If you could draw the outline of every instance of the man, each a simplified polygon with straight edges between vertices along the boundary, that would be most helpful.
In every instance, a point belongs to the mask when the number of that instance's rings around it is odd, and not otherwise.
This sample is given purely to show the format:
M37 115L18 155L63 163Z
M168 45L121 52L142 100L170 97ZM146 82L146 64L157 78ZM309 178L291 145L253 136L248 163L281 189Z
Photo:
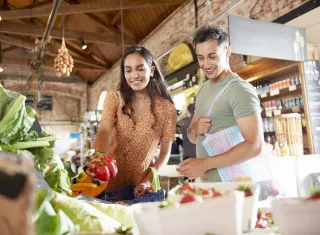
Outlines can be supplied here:
M188 130L188 135L189 139L192 143L196 143L197 158L190 158L181 162L178 171L190 179L194 179L201 177L202 181L218 182L221 181L236 181L234 180L222 179L223 174L219 170L227 167L231 167L242 163L257 156L261 153L264 140L260 112L261 112L259 99L252 85L244 81L231 71L229 64L229 58L231 54L231 48L228 43L228 34L218 26L211 25L207 25L200 28L196 33L193 41L200 68L203 70L208 80L198 92L195 112ZM229 128L237 127L243 138L239 143L233 146L226 151L213 156L208 154L202 143L206 136L204 135L219 133ZM224 87L226 87L215 103L211 112L207 113L212 101ZM229 84L236 76L237 82ZM250 175L245 172L245 177Z

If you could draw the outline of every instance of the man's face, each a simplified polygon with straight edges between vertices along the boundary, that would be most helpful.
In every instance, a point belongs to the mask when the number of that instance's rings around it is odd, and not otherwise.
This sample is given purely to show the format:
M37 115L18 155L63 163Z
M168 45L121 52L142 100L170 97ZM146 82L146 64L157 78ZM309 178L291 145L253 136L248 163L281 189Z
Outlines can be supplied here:
M221 72L228 68L228 59L231 53L231 48L224 43L218 45L218 41L213 39L208 41L201 43L196 44L196 52L200 68L203 70L207 78L214 81L215 80L220 76Z

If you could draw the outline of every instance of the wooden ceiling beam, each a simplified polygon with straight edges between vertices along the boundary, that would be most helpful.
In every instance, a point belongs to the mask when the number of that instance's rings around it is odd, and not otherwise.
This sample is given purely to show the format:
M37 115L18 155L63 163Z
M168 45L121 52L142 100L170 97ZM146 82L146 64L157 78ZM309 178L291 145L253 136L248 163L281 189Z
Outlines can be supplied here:
M121 36L106 35L104 34L84 32L66 30L64 35L66 40L74 40L79 41L82 39L87 42L102 44L121 44ZM42 37L42 35L45 30L46 26L41 26L28 24L28 25L16 23L5 21L0 21L0 32L3 33L32 36L35 37ZM62 29L51 29L50 34L52 38L58 39L62 39ZM125 39L125 45L132 45L136 43L129 40L130 39Z
M7 44L12 45L19 47L24 48L28 50L33 50L35 46L33 43L26 42L26 41L10 37L0 34L0 41ZM76 57L74 57L74 62L77 63L85 65L102 70L107 70L107 67L104 66L99 64L94 61L81 59ZM46 49L44 53L47 55L55 57L57 56L58 50L57 46L50 44L52 45L48 44Z
M117 38L121 38L121 34L118 29L111 24L107 21L101 19L96 15L92 13L85 13L86 18L87 17L96 24L109 33L117 37ZM128 42L134 44L136 43L136 41L135 37L130 37L132 36L127 35L129 38ZM69 6L72 4L70 4L66 2L65 1L65 5ZM75 6L79 4L77 4L72 5Z
M15 66L19 66L24 65L28 66L32 60L33 59L29 58L13 56L2 55L2 64L10 66L10 65ZM44 61L44 67L47 68L53 68L54 60L54 58L46 57ZM86 70L97 71L101 71L101 69L96 69L91 67L78 64L75 69L80 70Z
M2 54L4 54L11 51L16 49L18 47L11 45L9 47L2 50Z
M84 4L74 5L65 6L64 11L64 15L75 14L89 13L98 12L115 11L121 9L120 4L120 0L115 0L111 2L88 3ZM36 8L15 10L5 11L0 11L0 15L2 18L2 20L10 20L22 18L30 18L30 14L33 17L46 17L50 15L51 9L53 7L44 7L42 8ZM165 4L178 5L182 4L186 0L156 0L158 1L152 0L123 0L122 9L143 8L148 7ZM60 8L57 13L57 15L62 15L62 9Z
M119 21L121 17L121 11L117 12L115 16L113 18L111 22L112 25L116 25Z
M84 60L85 62L86 58L87 60L86 55L82 54L77 51L78 50L82 51L78 43L77 45L75 41L66 40L66 44L68 49L69 54L73 57L77 57ZM90 59L99 63L105 67L110 69L111 65L109 62L105 62L105 60L102 64L101 61L99 61L91 57ZM40 27L43 23L38 19L36 18L32 20L35 25L40 25ZM53 42L58 45L55 47L60 48L61 48L61 42L58 42L58 40L54 40L53 38ZM26 19L21 19L18 21L22 21L20 22L29 24L28 23ZM76 50L74 50L70 49L70 44L72 48ZM66 22L66 18L65 16L65 20Z
M64 78L64 77L59 78L54 76L49 76L47 75L42 78L43 81L46 82L72 83L80 83L84 84L89 82L76 75L72 75L72 73L68 78ZM1 72L1 76L0 80L16 80L21 81L22 77L23 79L28 75L26 74L16 74L3 72L2 74Z

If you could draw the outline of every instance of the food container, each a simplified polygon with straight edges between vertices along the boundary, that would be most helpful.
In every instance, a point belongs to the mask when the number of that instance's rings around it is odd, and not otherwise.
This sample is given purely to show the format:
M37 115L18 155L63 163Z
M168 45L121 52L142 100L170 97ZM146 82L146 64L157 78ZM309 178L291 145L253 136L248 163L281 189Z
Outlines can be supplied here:
M248 197L244 197L244 203L242 204L243 208L243 231L249 231L255 228L255 226L257 219L258 206L257 205L259 199L260 189L258 184L250 182L231 182L225 183L219 182L217 183L193 183L196 189L203 188L201 189L215 188L216 190L223 191L236 190L240 186L245 186L249 187L253 195ZM169 201L174 198L181 201L182 195L177 194L177 190L181 187L179 185L169 191L168 196Z
M135 220L141 235L164 235L175 235L179 234L188 235L202 235L207 233L223 235L235 235L242 234L242 206L244 199L244 194L237 191L235 191L225 196L209 199L202 202L193 202L182 204L178 207L174 207L159 209L159 202L151 203L142 203L132 205Z
M320 235L320 200L308 200L301 198L280 198L272 201L271 203L273 216L275 224L279 226L279 230L281 235L300 235L304 234L309 235Z

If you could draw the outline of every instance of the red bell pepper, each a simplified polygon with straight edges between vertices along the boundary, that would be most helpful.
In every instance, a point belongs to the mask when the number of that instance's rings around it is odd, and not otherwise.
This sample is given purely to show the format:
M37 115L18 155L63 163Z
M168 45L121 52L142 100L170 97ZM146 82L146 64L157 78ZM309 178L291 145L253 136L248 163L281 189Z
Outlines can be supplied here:
M101 158L106 166L108 167L110 174L110 179L114 178L116 175L118 171L117 165L116 164L116 160L111 156L105 156Z
M95 165L95 168L91 169L92 173L95 173L95 177L100 180L103 181L107 181L115 177L118 171L116 164L116 160L111 156L103 156L103 157L96 159L92 160L91 163Z

